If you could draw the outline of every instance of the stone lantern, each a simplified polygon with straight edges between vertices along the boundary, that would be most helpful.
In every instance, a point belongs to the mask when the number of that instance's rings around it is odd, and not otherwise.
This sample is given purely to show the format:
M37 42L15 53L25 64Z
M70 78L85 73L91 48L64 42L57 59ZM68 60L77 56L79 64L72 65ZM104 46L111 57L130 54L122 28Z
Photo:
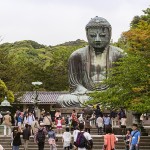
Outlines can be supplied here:
M3 101L2 101L0 106L1 110L1 112L4 116L6 113L6 112L10 111L10 109L12 106L11 107L10 102L8 102L6 95Z

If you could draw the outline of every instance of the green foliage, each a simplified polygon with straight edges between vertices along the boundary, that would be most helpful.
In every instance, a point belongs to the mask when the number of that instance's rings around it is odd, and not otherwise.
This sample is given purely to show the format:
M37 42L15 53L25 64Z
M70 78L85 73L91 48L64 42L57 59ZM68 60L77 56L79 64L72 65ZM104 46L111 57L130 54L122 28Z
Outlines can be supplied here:
M12 102L10 103L14 102L14 96L12 91L8 90L5 84L1 79L0 81L0 102L3 101L5 96L7 96L9 102Z
M135 16L131 22L130 25L131 28L136 28L138 24L142 21L144 21L148 23L149 25L150 23L150 8L146 8L148 9L144 10L143 9L144 15L139 16Z
M67 42L63 44L55 46L45 46L33 41L29 41L25 40L26 41L21 41L13 43L9 43L1 44L0 47L0 78L7 84L8 88L15 92L22 91L28 91L33 90L33 87L30 82L39 81L43 82L42 86L42 90L58 91L62 90L60 91L68 90L68 80L67 69L68 59L71 53L75 50L86 45L86 42L80 40L69 42Z

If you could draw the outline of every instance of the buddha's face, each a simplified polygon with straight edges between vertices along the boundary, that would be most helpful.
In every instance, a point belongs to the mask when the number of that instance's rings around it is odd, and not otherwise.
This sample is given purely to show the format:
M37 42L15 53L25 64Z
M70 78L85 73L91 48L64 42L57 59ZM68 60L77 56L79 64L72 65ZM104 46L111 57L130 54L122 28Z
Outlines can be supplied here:
M110 40L110 36L111 36L108 28L106 27L102 27L98 28L89 28L87 31L87 37L89 45L93 47L95 49L101 49L99 50L103 49L109 44Z

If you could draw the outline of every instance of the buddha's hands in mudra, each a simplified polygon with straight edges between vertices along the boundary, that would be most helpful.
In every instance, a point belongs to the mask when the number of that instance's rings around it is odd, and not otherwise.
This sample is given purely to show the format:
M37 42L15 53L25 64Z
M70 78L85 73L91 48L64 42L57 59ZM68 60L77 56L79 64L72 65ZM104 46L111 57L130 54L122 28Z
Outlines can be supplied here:
M89 92L88 91L85 87L81 86L83 85L78 84L76 90L72 93L70 94L77 95L83 95Z

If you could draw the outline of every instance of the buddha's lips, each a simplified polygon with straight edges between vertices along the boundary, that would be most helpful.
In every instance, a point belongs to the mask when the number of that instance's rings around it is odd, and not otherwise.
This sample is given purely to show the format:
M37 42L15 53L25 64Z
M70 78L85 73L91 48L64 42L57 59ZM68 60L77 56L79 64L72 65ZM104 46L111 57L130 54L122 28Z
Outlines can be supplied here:
M96 45L101 45L103 43L101 42L95 42Z

